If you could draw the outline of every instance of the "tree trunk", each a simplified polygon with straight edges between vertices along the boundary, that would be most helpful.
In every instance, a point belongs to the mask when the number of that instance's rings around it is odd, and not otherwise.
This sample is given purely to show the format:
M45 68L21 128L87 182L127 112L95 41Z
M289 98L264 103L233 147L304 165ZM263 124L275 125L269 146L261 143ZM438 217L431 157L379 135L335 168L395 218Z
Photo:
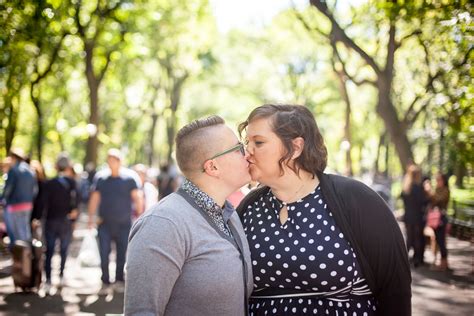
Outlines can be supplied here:
M42 152L44 127L43 125L44 121L41 107L40 100L38 96L35 96L35 89L36 85L35 84L31 84L30 89L30 96L36 111L37 117L37 124L36 147L38 160L41 164L42 160Z
M89 95L90 103L90 113L89 124L95 125L95 133L90 133L87 143L86 150L85 165L90 162L97 166L98 148L98 140L97 136L98 132L99 116L99 99L98 94L100 82L96 77L94 73L93 66L93 54L94 42L85 42L86 62L86 76L89 89L90 93Z
M7 127L5 131L5 147L7 155L9 153L13 143L13 139L14 139L17 127L17 122L19 110L15 110L14 101L12 97L7 97L6 99L5 97L5 102L10 109L9 113L8 114L8 123Z
M405 172L408 165L413 162L413 155L411 149L411 145L408 139L406 128L399 119L395 108L390 98L391 86L391 78L389 79L379 76L377 81L378 91L378 100L376 109L379 116L381 117L385 124L386 129L394 145L400 161L403 171Z
M149 150L148 155L148 166L153 166L155 161L154 162L155 152L155 136L158 118L158 114L153 112L152 117L152 123L149 136L150 136L149 141L149 145L147 146Z

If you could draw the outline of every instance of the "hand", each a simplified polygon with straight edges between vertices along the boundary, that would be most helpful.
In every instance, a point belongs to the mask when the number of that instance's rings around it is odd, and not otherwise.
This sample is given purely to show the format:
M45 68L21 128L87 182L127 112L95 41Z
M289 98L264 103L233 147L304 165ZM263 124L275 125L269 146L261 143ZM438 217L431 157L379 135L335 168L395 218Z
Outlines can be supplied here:
M68 219L72 220L76 220L78 217L79 213L77 209L73 209L68 215Z

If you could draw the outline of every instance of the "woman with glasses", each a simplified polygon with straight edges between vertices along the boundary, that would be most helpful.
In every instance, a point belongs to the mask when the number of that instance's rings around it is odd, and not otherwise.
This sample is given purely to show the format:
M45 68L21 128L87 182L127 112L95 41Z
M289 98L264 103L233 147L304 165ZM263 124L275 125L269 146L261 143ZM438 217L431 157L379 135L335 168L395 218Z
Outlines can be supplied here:
M186 179L177 192L170 194L140 217L134 225L130 234L127 258L127 266L125 298L125 315L246 315L248 298L252 288L252 281L249 248L238 215L226 200L231 193L250 181L244 146L240 143L234 132L226 126L224 120L216 115L191 122L180 130L176 137L176 154L178 165Z
M240 124L239 133L245 132L250 172L252 179L264 185L253 191L243 200L238 209L250 247L254 280L254 290L249 303L249 315L410 315L411 279L406 250L401 232L388 206L375 192L360 182L340 176L325 174L327 151L313 115L306 107L294 105L263 105L253 110L245 122Z

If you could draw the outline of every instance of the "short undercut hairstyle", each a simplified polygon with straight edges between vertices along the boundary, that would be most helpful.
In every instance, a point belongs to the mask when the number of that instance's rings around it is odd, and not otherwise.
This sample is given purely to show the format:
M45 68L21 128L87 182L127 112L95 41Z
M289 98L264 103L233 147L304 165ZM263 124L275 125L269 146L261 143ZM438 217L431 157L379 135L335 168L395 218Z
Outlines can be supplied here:
M225 120L219 116L214 115L208 117L195 120L182 127L178 132L175 139L176 145L176 157L178 165L184 175L188 177L190 173L200 171L205 160L212 152L218 144L214 144L210 138L212 131L210 130L214 127L225 124Z
M295 159L295 170L290 166L297 174L300 168L310 173L314 176L319 172L323 172L326 167L327 161L327 150L322 136L318 127L314 116L310 110L304 106L298 105L265 104L254 109L249 115L247 119L239 125L238 130L241 137L250 122L263 118L270 119L270 124L274 133L278 136L287 151L279 161L280 170L283 174L283 164L288 161L294 152L292 144L293 139L300 137L304 139L304 147L300 156Z

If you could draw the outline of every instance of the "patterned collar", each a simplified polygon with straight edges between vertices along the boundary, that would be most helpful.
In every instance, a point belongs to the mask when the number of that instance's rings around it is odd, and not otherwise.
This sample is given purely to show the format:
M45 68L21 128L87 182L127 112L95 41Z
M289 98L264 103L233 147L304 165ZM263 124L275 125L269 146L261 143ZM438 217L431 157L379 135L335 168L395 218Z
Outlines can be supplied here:
M181 187L185 192L189 194L200 208L206 212L220 230L227 236L232 237L230 230L227 225L228 220L232 214L233 210L226 201L224 209L219 206L210 196L201 190L193 183L186 178Z

